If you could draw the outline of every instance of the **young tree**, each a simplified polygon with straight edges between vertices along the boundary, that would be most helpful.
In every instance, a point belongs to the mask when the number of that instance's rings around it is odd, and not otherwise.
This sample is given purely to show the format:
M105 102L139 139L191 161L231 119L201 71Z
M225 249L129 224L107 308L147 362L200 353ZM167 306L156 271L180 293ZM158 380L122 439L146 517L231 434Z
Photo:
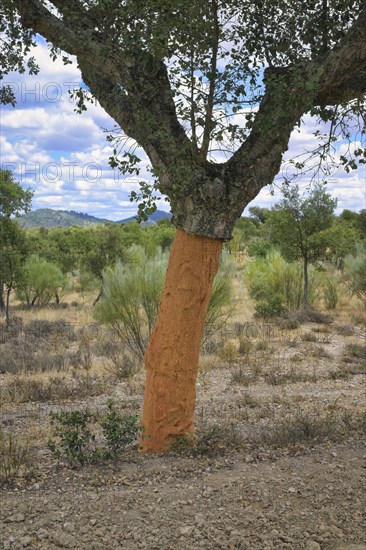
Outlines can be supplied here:
M7 322L9 314L9 297L14 284L16 274L18 270L21 259L24 255L24 237L16 222L11 219L11 216L19 216L22 211L26 212L30 210L30 206L33 193L30 189L23 189L19 183L15 181L14 177L10 171L0 169L0 251L1 255L0 272L0 311L5 309ZM4 295L4 284L7 289L5 302Z
M284 198L275 208L271 216L272 242L279 246L282 255L288 262L300 260L303 262L304 283L304 296L303 303L305 311L309 307L308 294L308 265L324 258L328 240L326 231L333 223L333 213L338 200L331 198L322 185L318 185L302 196L298 186L283 190Z
M0 221L0 270L1 300L2 308L5 312L6 323L8 324L10 320L9 316L10 294L16 287L22 275L22 267L27 256L27 248L24 230L14 221L8 218L2 218Z
M177 232L173 243L159 315L145 358L147 374L143 420L144 427L143 450L155 452L166 450L174 438L193 432L195 392L200 342L213 279L218 268L223 241L230 239L235 222L245 207L277 174L292 131L305 113L310 112L332 122L332 129L348 130L345 115L354 122L363 106L362 98L366 87L366 9L363 0L317 0L308 4L299 1L195 0L72 0L0 0L1 30L8 34L4 73L15 68L18 56L20 70L25 70L20 40L29 49L34 34L39 33L51 44L53 57L61 50L76 56L84 80L93 95L115 120L123 133L111 138L114 148L111 163L138 175L138 157L129 151L122 160L117 158L124 136L132 138L143 148L151 161L156 188L169 198ZM222 148L229 159L224 162L215 162L211 151ZM81 88L77 93L80 111L85 110L88 97ZM149 210L151 202L145 181L140 197ZM339 103L345 108L331 109ZM358 147L354 154L359 155L363 152ZM350 168L356 165L353 157Z

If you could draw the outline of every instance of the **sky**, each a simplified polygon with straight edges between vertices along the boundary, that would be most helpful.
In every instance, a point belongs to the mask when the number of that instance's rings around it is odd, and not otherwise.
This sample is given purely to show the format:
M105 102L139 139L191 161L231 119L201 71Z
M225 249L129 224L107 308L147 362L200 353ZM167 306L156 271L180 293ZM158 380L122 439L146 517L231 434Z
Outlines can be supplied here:
M129 201L129 192L138 189L137 179L123 176L108 166L108 159L111 153L111 146L106 140L106 131L111 131L115 123L98 104L89 105L87 111L80 115L75 112L75 102L70 96L69 91L81 87L81 76L75 63L65 66L60 58L54 62L50 59L47 47L39 44L35 52L40 71L36 76L13 74L8 75L4 84L11 84L17 98L17 107L2 106L0 113L0 165L2 169L10 169L21 184L34 190L32 209L45 208L72 210L111 220L120 220L137 213L137 205ZM263 189L255 200L251 202L245 212L252 206L271 207L281 199L280 189L283 177L291 171L285 160L312 149L315 143L314 132L318 128L314 119L306 116L302 127L293 132L283 166L274 184ZM338 213L344 209L359 210L366 207L365 200L366 177L364 168L347 174L341 169L333 172L328 180L327 190L334 197L338 198ZM140 148L136 153L144 161L140 179L149 179L148 160ZM162 198L157 205L159 209L169 211L169 203ZM300 187L306 188L309 180L305 177L299 180ZM340 154L344 145L339 145Z

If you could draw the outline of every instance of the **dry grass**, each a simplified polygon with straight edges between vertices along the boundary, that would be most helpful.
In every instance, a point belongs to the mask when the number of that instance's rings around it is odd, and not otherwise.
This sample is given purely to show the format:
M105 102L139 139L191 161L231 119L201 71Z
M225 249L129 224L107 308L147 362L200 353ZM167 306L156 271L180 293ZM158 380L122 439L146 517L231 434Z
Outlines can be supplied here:
M245 437L256 445L282 446L311 443L341 436L356 430L362 425L360 376L350 389L349 379L353 369L364 368L365 348L359 338L361 323L355 327L352 317L364 315L354 299L338 303L335 323L329 323L329 318L321 316L301 325L298 319L266 324L252 322L252 308L245 288L239 277L233 282L241 302L226 331L216 334L206 342L201 356L197 388L198 408L205 406L205 415L198 423L197 454L225 452L229 449L243 449ZM47 410L61 403L77 406L85 399L97 408L100 393L119 395L122 404L140 410L144 390L145 374L143 369L131 361L118 341L95 325L91 313L92 295L79 306L56 309L17 310L16 315L22 319L16 322L13 334L7 333L0 344L0 368L7 373L0 375L2 408L16 415L22 410ZM44 448L50 430L43 411L38 420L24 418L14 429L23 434L38 448ZM338 411L317 410L319 403L340 398ZM73 299L81 304L80 296L66 296L69 304ZM33 334L24 334L24 327L33 327ZM344 403L352 403L356 406L348 411Z

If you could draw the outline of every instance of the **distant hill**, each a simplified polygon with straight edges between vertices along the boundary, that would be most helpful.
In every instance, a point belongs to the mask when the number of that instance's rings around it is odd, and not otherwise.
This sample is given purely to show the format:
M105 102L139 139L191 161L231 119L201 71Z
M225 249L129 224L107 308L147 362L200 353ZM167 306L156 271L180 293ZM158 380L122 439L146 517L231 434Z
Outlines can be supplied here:
M38 209L21 216L17 220L22 227L29 228L38 228L42 227L46 228L57 227L85 226L93 224L103 224L109 220L102 219L86 214L73 211L59 210L45 208L43 209Z
M43 208L32 211L17 218L18 223L23 227L28 229L41 227L45 228L60 227L83 226L108 223L113 223L110 220L98 218L90 215L73 211L47 209L49 208ZM142 225L151 225L162 219L167 218L171 219L171 214L158 210L150 216L148 221L143 223ZM126 223L136 220L136 216L131 217L114 223Z
M160 220L168 218L170 220L173 216L169 213L164 211L158 210L156 210L151 216L150 214L148 221L142 223L141 225L145 226L146 225L152 225L156 224ZM131 217L130 217L120 221L115 223L126 223L136 221L137 217L136 215Z

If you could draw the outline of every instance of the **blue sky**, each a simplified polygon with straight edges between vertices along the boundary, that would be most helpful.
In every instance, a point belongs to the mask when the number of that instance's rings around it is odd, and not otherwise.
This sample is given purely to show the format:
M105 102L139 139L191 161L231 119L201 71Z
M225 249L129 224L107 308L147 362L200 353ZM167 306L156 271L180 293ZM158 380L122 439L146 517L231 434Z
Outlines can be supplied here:
M75 104L68 91L81 86L81 76L75 64L65 66L60 59L52 63L45 45L40 45L35 52L41 71L35 76L12 74L7 77L6 83L11 83L16 94L18 102L15 108L8 106L1 108L0 131L0 162L2 168L11 169L22 185L31 187L35 190L32 208L48 208L74 210L113 220L119 220L137 212L137 206L129 202L129 192L138 188L136 180L131 177L122 177L118 172L111 169L108 164L111 149L105 138L104 128L111 131L115 123L99 105L90 105L86 113L79 115L74 112ZM345 208L359 210L366 207L365 200L366 177L365 169L347 174L340 169L330 176L327 190L338 199L338 212ZM286 158L290 158L312 148L316 142L313 133L316 128L315 121L305 116L305 126L293 132ZM273 197L269 187L263 189L259 195L249 206L269 207L280 200L281 195L275 181ZM169 204L162 199L158 204L159 209L169 210ZM148 179L147 160L140 177ZM298 183L306 188L307 182L305 178ZM145 159L143 151L138 150L137 155ZM280 174L288 170L284 164ZM339 152L344 146L340 145ZM281 180L279 176L278 187Z

